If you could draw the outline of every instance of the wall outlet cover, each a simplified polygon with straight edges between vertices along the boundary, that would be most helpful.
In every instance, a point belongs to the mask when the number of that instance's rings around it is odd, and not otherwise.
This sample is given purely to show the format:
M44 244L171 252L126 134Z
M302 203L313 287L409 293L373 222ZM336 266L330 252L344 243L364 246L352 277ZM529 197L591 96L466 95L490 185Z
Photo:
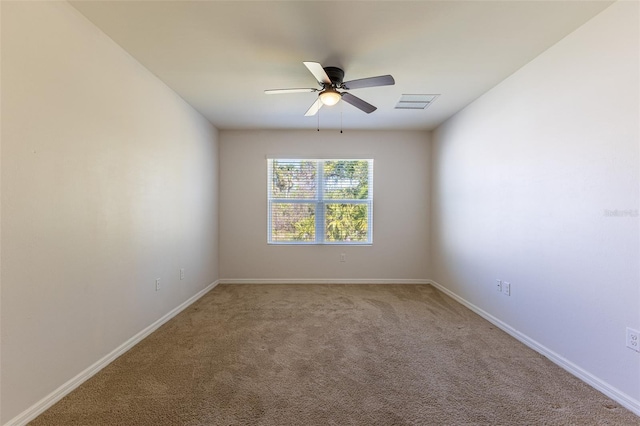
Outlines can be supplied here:
M627 327L626 330L626 346L631 349L635 351L640 352L640 331Z
M502 291L504 295L510 296L510 291L511 285L509 282L503 281L502 284Z

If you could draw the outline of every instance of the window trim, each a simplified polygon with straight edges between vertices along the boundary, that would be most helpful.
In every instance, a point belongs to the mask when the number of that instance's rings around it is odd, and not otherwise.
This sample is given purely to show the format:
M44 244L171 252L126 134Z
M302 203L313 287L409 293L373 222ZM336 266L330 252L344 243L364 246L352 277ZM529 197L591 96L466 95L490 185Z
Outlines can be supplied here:
M373 178L374 158L297 158L281 156L268 156L267 161L267 245L310 245L314 246L321 245L364 246L373 246ZM368 173L368 199L324 199L324 163L330 161L365 161L369 162ZM271 198L271 193L273 177L272 161L311 161L316 162L316 175L317 189L316 198L303 199L287 198ZM315 204L315 241L272 241L272 203L303 204ZM325 213L327 204L364 204L368 205L367 214L367 241L325 241Z

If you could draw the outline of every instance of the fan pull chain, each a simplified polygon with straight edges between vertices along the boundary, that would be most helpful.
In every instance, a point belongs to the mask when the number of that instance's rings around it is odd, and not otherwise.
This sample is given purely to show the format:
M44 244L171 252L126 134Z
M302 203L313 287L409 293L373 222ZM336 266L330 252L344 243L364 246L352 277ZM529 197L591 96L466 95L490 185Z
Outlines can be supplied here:
M340 110L341 108L340 115L340 119L341 123L340 128L340 132L342 135L343 131L343 104L341 101L340 106Z
M316 114L317 116L317 130L319 133L319 121L320 111L318 110Z

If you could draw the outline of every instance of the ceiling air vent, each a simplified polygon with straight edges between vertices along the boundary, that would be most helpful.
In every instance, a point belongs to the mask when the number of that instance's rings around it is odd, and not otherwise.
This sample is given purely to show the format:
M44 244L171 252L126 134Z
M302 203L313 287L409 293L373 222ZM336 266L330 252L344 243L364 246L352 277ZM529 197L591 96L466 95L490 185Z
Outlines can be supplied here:
M403 94L394 109L426 109L439 95L435 94Z

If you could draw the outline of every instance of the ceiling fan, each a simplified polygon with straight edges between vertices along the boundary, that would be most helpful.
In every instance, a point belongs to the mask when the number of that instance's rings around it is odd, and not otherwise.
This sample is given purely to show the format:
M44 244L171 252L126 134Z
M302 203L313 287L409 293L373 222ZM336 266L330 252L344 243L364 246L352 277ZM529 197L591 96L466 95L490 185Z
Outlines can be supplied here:
M265 94L320 92L318 98L305 114L305 116L312 116L316 114L323 105L331 106L337 104L341 99L368 114L376 110L376 107L357 97L345 91L341 92L338 90L348 90L369 87L383 86L396 84L394 78L390 75L379 76L347 81L343 81L344 75L344 71L337 67L323 67L320 63L314 62L303 62L316 79L321 88L301 88L265 90Z

